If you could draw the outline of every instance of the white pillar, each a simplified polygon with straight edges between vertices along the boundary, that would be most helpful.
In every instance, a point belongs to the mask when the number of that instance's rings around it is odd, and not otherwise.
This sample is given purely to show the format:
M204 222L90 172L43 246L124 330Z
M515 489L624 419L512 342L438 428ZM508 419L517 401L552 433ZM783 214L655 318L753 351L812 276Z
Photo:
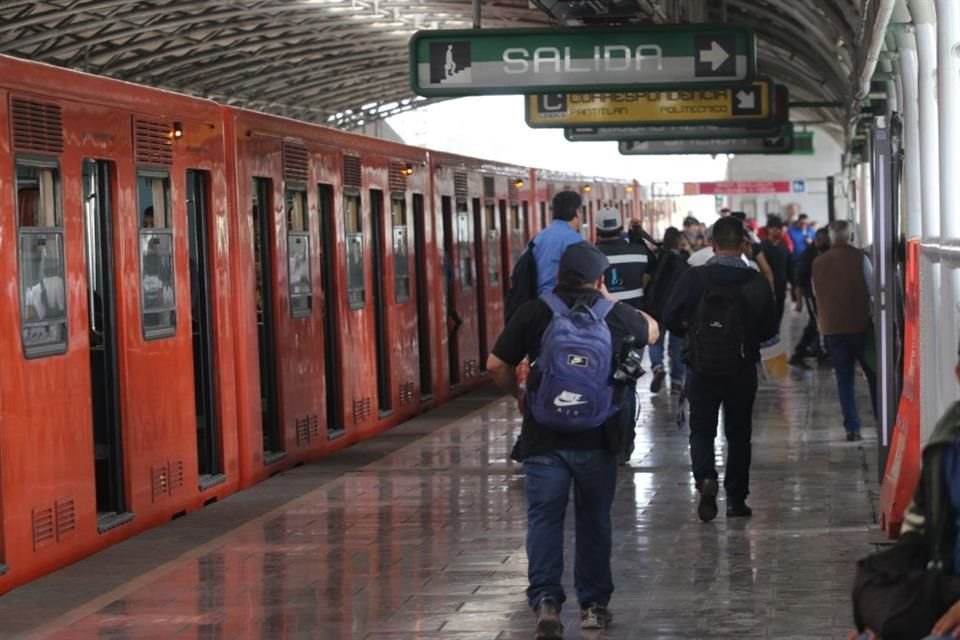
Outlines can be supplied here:
M913 34L898 34L899 66L900 85L902 90L901 105L903 124L904 173L903 178L904 194L903 203L906 235L908 239L920 237L922 232L922 217L919 110L918 93L918 64L915 39Z
M937 18L938 84L940 137L939 155L940 161L940 175L944 180L940 192L940 245L953 245L960 242L960 175L960 125L957 121L960 114L960 31L960 4L955 0L936 0ZM941 302L939 306L938 335L942 357L938 368L940 389L938 409L941 413L956 397L956 381L952 373L956 363L958 295L960 291L960 275L957 263L950 260L941 260Z

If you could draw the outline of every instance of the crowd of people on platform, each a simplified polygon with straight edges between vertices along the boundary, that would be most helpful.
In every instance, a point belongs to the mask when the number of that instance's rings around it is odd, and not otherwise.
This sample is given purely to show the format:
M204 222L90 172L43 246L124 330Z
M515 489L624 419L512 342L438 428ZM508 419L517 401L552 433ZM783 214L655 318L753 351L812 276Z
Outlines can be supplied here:
M856 365L862 368L876 415L875 378L870 346L873 271L867 255L855 246L851 223L837 220L821 230L807 215L769 215L761 229L741 211L722 210L709 228L688 215L680 229L669 227L658 242L636 220L626 221L616 208L602 208L594 215L596 245L583 240L583 204L578 193L563 190L552 199L553 223L538 234L514 268L506 326L486 362L496 384L516 398L524 420L512 457L524 466L527 504L528 604L537 616L536 639L562 639L563 522L571 486L575 489L575 587L583 629L604 629L612 622L611 516L618 466L626 463L632 452L638 416L636 385L646 373L641 365L645 347L649 347L649 391L658 395L669 377L669 392L689 414L689 444L698 518L706 523L717 517L720 482L714 445L722 408L727 451L723 482L727 518L750 518L749 494L753 408L764 347L778 338L789 298L793 311L809 316L788 363L798 369L811 369L810 360L833 366L846 441L862 439L855 391ZM960 409L955 408L950 423L948 468L953 476L926 480L928 485L947 481L950 509L960 506L960 445L952 444L960 431ZM960 606L948 599L932 628L935 634L960 633ZM923 501L912 511L914 529L923 529ZM517 378L517 366L526 359L531 365L526 383ZM863 638L880 637L858 618ZM954 517L949 528L955 541L958 522ZM931 625L915 638L931 633Z

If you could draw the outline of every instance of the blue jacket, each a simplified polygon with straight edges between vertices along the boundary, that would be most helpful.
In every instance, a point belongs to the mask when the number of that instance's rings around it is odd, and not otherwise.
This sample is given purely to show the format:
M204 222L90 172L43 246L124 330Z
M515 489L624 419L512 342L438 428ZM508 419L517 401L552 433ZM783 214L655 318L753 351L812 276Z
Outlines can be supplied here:
M583 237L570 226L568 222L560 220L554 220L551 224L540 232L533 240L533 252L537 267L538 295L553 291L557 284L557 277L560 258L567 246L585 241Z
M812 244L815 233L809 228L798 228L792 224L786 229L793 243L793 250L790 256L791 260L795 261L799 259L807 248Z

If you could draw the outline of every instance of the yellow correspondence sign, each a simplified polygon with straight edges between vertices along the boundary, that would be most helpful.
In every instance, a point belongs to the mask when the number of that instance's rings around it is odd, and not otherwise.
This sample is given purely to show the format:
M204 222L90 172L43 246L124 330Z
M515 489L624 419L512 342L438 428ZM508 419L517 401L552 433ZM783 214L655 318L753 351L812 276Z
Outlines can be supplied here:
M635 92L581 93L528 95L526 99L526 121L530 127L599 126L628 125L634 126L676 124L709 124L743 122L761 123L772 118L772 83L766 79L729 88L680 90L662 90Z

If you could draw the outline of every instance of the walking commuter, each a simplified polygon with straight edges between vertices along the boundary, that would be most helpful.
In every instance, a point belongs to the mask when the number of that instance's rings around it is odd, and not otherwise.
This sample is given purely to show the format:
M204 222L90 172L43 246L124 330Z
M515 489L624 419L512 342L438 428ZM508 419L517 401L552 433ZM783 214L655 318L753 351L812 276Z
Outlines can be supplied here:
M746 265L741 257L745 238L743 223L728 216L716 222L713 233L714 257L706 266L693 268L681 277L668 300L663 321L672 334L685 335L686 386L690 409L690 448L693 476L700 495L697 512L701 520L710 521L717 516L718 474L716 470L714 442L717 433L718 413L723 406L727 456L724 484L727 502L727 517L748 517L753 512L746 502L749 492L749 471L751 458L752 411L757 388L757 364L760 359L760 344L776 335L779 325L774 296L763 276Z
M656 268L645 294L645 308L658 322L662 322L667 301L678 280L690 267L681 254L682 233L674 227L669 227L664 234ZM650 386L651 393L659 393L668 372L664 368L665 349L669 354L669 362L670 390L673 395L681 392L684 377L683 348L684 341L681 336L665 330L662 326L659 338L650 348L649 353L653 376Z
M794 222L790 224L787 230L787 234L791 240L792 246L790 257L791 261L794 265L798 264L800 259L807 249L814 244L814 233L809 224L809 217L804 213L800 213Z
M598 236L597 248L606 256L609 264L603 275L605 287L611 298L625 303L638 310L643 308L644 289L650 280L650 270L653 265L652 255L645 243L630 243L623 239L623 219L621 214L616 208L602 208L596 213L595 224ZM627 390L624 400L624 408L622 413L625 438L618 462L625 464L634 451L637 408L637 400L635 387ZM641 355L643 350L642 344L637 350Z
M621 359L623 344L645 344L657 340L657 323L626 304L606 299L598 287L608 260L595 246L582 242L566 248L559 262L558 284L555 291L523 305L509 321L489 356L487 367L499 388L516 397L523 416L521 434L511 455L524 464L527 504L528 603L537 615L536 639L561 640L563 634L559 614L566 597L562 586L564 517L572 482L575 488L575 587L583 629L602 629L612 621L608 606L614 589L611 572L612 533L611 512L617 476L616 457L624 437L618 413L623 394L633 377L639 374L639 360L633 355ZM526 356L533 362L525 391L518 385L515 368Z
M583 241L580 231L582 223L581 209L583 200L578 193L571 191L561 191L552 198L552 210L553 220L551 224L536 235L533 240L533 253L536 261L537 273L537 294L541 295L552 291L556 287L559 261L565 249L569 246Z
M867 335L871 322L871 299L873 295L873 268L865 253L851 245L854 233L848 221L835 221L829 225L830 249L813 260L812 285L817 304L818 326L834 369L843 417L843 424L848 442L861 440L861 424L857 408L855 392L855 363L859 363L867 379L872 406L876 414L875 372L866 359Z
M790 253L784 241L783 229L784 225L779 215L770 215L767 220L766 229L766 237L761 243L761 250L773 274L774 285L778 322L782 319L785 306L787 284L793 280L789 262Z
M809 368L804 359L808 357L822 358L824 353L820 343L820 336L817 325L816 301L813 294L812 277L812 266L815 258L827 251L830 246L828 229L818 229L815 234L815 241L803 254L797 264L795 285L798 292L798 299L796 303L796 311L801 312L805 304L809 315L808 322L789 362L791 365L803 368Z

